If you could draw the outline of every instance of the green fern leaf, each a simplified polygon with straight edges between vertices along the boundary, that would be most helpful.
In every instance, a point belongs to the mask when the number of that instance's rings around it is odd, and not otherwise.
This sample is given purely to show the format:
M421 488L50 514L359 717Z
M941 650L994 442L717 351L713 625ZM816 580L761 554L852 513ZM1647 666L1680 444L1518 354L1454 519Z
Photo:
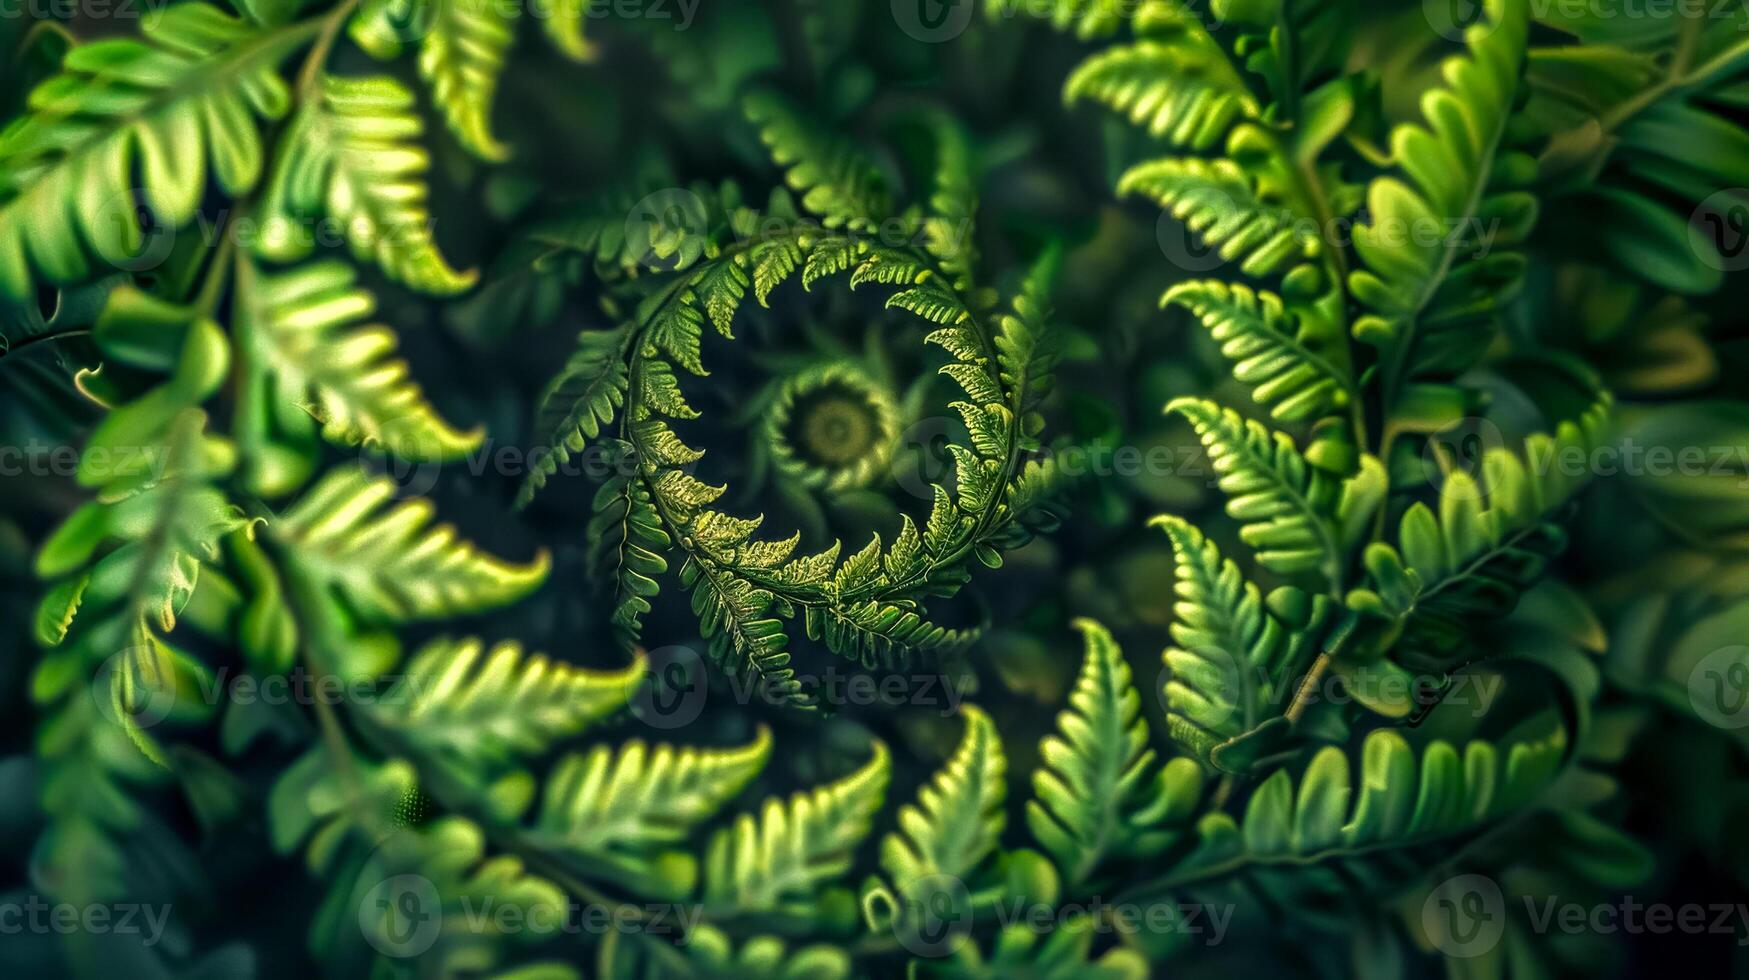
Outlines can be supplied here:
M516 506L526 506L554 474L614 420L626 398L630 382L626 360L629 331L624 329L609 331L584 331L578 335L578 348L542 394L534 430L549 439L549 447L534 460L516 498Z
M1529 32L1527 6L1515 0L1487 0L1485 21L1467 29L1468 54L1446 60L1443 73L1452 87L1432 90L1423 100L1428 125L1404 124L1392 131L1392 154L1412 184L1389 174L1375 179L1368 191L1368 222L1355 228L1354 247L1366 267L1350 274L1350 290L1373 313L1354 321L1354 337L1383 349L1387 409L1406 380L1431 372L1452 375L1466 368L1486 345L1496 308L1517 286L1525 259L1509 248L1526 237L1535 219L1536 200L1527 193L1499 189L1514 173L1533 168L1525 157L1509 155L1505 142Z
M1449 860L1456 842L1471 837L1499 818L1532 804L1557 776L1570 755L1564 728L1538 740L1516 742L1504 754L1488 741L1471 741L1461 750L1444 741L1429 742L1419 754L1393 729L1376 730L1366 737L1357 772L1341 749L1333 746L1318 751L1297 784L1285 768L1267 778L1252 795L1239 820L1223 812L1209 813L1199 824L1200 845L1161 883L1168 889L1244 875L1263 877L1285 897L1307 892L1338 896L1362 891L1385 892L1404 880L1422 876L1428 860ZM1315 875L1305 870L1313 866L1331 869Z
M531 833L545 848L588 860L591 872L639 879L650 878L673 885L678 893L690 891L697 872L690 858L666 850L684 841L691 829L717 812L763 770L772 748L769 730L761 727L753 743L736 749L692 749L630 741L616 750L601 745L585 755L569 755L560 761L549 779Z
M1055 927L1046 932L1032 923L1014 923L1006 926L996 935L989 955L969 944L957 948L953 959L921 973L930 976L944 976L967 980L1001 980L1011 977L1027 977L1036 980L1147 980L1152 974L1148 959L1138 950L1126 948L1109 949L1095 959L1091 952L1099 932L1109 928L1088 915L1064 913Z
M1166 292L1161 303L1184 306L1200 319L1227 358L1234 362L1233 377L1252 388L1254 398L1282 422L1295 423L1326 416L1345 409L1355 397L1351 380L1316 350L1317 337L1295 327L1295 315L1285 309L1279 297L1267 292L1255 292L1244 285L1205 280L1178 284Z
M585 37L584 22L591 8L586 0L536 0L534 15L540 20L544 31L553 45L561 52L575 61L586 62L594 59L595 47Z
M1264 278L1288 266L1317 259L1324 250L1314 226L1286 207L1264 203L1251 178L1237 163L1224 159L1166 158L1136 165L1121 175L1117 187L1119 194L1141 194L1166 209L1226 261L1239 263L1240 270L1249 276Z
M431 0L430 23L421 43L418 59L419 74L431 86L433 102L443 113L452 132L465 147L484 160L499 161L509 158L509 149L492 135L490 118L498 81L514 38L514 23L519 7L489 0Z
M248 288L240 294L242 330L279 386L282 397L301 402L307 394L315 398L309 409L323 424L323 435L341 445L375 444L404 459L431 463L458 458L481 443L484 431L459 432L437 414L410 377L406 363L394 357L396 336L387 326L359 324L376 306L370 294L356 287L355 272L339 262L323 262L275 275L260 275L246 266Z
M977 640L980 631L948 629L927 620L914 611L889 603L870 600L863 602L806 607L805 625L809 638L823 641L831 652L854 660L871 669L905 669L916 654L937 655L964 649Z
M400 680L384 696L377 717L427 748L440 752L461 765L503 766L517 755L534 755L548 750L557 740L576 735L624 706L644 677L646 664L642 657L620 672L591 671L552 661L541 655L525 655L518 644L504 641L488 650L478 639L442 639L429 642L400 672Z
M1130 121L1175 145L1205 151L1223 139L1237 118L1257 118L1259 107L1225 54L1193 15L1186 14L1169 35L1114 47L1090 57L1077 67L1065 84L1065 102L1089 98L1128 116Z
M898 816L899 830L882 839L881 863L901 896L908 900L924 899L936 893L942 878L969 882L996 850L1005 824L1005 760L996 728L984 711L969 705L964 708L965 733L955 754L920 793L917 804L903 807Z
M1552 518L1582 485L1585 475L1560 462L1574 453L1588 453L1602 441L1609 410L1607 398L1579 421L1563 423L1553 437L1539 433L1527 439L1525 459L1505 447L1493 447L1482 456L1481 481L1458 469L1448 473L1440 491L1439 514L1419 502L1409 508L1400 521L1396 545L1376 541L1364 553L1371 587L1350 592L1349 607L1397 623L1404 647L1417 652L1445 655L1457 649L1480 621L1506 616L1566 544L1566 534Z
M425 178L430 159L417 142L422 130L411 90L389 77L352 78L323 76L316 94L300 111L281 142L281 153L265 198L258 254L282 262L307 257L317 241L307 224L323 213L340 225L355 256L376 262L391 278L417 289L437 295L455 294L475 284L477 273L455 271L439 252L433 237Z
M870 762L841 781L790 796L787 800L767 799L757 815L743 814L712 838L706 859L704 902L742 914L806 906L821 886L843 876L850 869L855 850L870 831L874 817L882 805L890 775L890 757L885 745L877 741Z
M597 492L586 537L593 579L610 579L614 584L611 605L611 621L621 649L631 650L640 638L642 617L651 610L650 600L659 593L658 577L666 572L669 565L663 555L672 543L645 483L627 474L608 479ZM631 445L619 441L608 457L613 465L622 466L630 459Z
M772 593L728 572L712 570L690 557L681 570L682 584L692 590L692 610L698 618L702 634L708 642L707 652L717 666L737 678L750 679L762 686L764 696L799 707L811 705L789 665L788 640L782 621L770 615L774 601Z
M791 950L781 937L766 934L754 935L738 946L729 933L703 920L687 932L683 947L684 959L674 959L657 953L658 947L645 943L604 943L599 956L600 976L617 980L632 978L639 980L691 980L696 977L761 978L768 980L849 980L853 975L851 957L845 950L823 942Z
M133 194L135 170L143 175L143 199L159 225L176 228L193 219L210 174L233 196L251 190L260 177L264 153L258 120L280 118L290 106L290 92L277 73L278 64L311 36L313 24L271 29L255 27L203 3L183 3L145 20L145 40L114 38L76 47L66 55L63 72L32 91L26 115L0 133L0 296L16 299L34 298L36 280L65 285L163 257L148 253Z
M1194 527L1176 516L1161 516L1153 521L1171 537L1176 556L1177 580L1172 635L1177 645L1163 655L1171 676L1165 687L1170 735L1186 750L1215 765L1217 748L1261 726L1285 700L1290 674L1297 659L1293 635L1270 611L1256 586L1244 580L1237 565L1227 558Z
M294 560L341 596L356 613L371 620L394 623L480 611L510 602L535 589L546 577L550 559L543 549L529 565L515 565L482 553L471 544L458 539L451 526L429 527L434 507L423 497L383 510L395 496L395 482L352 466L332 470L270 527L292 551Z
M1337 506L1340 487L1336 479L1307 463L1288 437L1208 401L1181 397L1167 406L1167 411L1179 413L1188 419L1207 449L1221 489L1228 496L1227 513L1241 523L1241 539L1256 550L1260 565L1282 574L1315 573L1334 585L1339 582L1342 557L1330 519Z
M806 121L784 97L767 89L749 94L743 102L744 112L757 128L775 163L786 169L786 183L801 196L802 206L819 216L827 229L845 228L854 231L872 231L891 211L883 175L860 151L846 141L825 134Z
M1033 773L1034 799L1027 802L1026 816L1034 837L1056 861L1070 887L1083 883L1109 861L1148 859L1160 853L1177 835L1171 827L1186 820L1200 800L1203 779L1199 766L1187 759L1175 759L1158 771L1130 670L1112 636L1101 625L1086 619L1076 621L1086 638L1086 654L1080 676L1070 698L1070 708L1058 716L1058 734L1046 736L1040 745L1041 767Z

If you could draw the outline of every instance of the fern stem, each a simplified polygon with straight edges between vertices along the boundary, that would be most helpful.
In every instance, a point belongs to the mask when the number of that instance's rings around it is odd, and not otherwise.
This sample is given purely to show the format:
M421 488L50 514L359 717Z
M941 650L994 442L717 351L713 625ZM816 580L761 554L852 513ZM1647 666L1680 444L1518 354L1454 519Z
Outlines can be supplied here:
M1617 106L1597 121L1605 133L1612 132L1674 91L1703 81L1733 58L1737 48L1727 49L1691 75L1686 74L1697 50L1705 22L1684 7L1685 18L1665 77L1657 83Z
M0 345L0 360L39 343L50 342L91 334L91 326L79 326L29 336L10 346Z
M359 4L361 0L344 0L336 8L319 21L320 32L305 59L296 81L297 96L300 103L307 102L313 97L322 71L343 26Z
M1290 704L1284 713L1284 719L1291 724L1296 724L1315 700L1314 693L1330 666L1331 656L1327 653L1320 653L1302 679Z

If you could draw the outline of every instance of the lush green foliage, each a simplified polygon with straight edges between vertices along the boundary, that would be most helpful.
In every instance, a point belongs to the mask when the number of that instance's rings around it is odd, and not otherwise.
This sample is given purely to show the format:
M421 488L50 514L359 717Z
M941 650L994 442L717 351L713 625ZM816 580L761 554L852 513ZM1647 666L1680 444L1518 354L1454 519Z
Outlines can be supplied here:
M1543 904L1675 903L1749 882L1741 845L1749 681L1749 425L1738 377L1749 56L1740 18L1648 8L1630 22L1521 0L1487 0L1461 25L1416 2L996 0L973 23L888 4L730 4L605 15L583 0L178 0L126 31L0 18L0 415L9 493L0 521L8 633L4 913L40 902L164 911L152 930L26 927L15 960L48 974L574 977L1139 977L1262 970L1357 974L1551 975L1625 970L1658 950L1644 934L1551 935Z

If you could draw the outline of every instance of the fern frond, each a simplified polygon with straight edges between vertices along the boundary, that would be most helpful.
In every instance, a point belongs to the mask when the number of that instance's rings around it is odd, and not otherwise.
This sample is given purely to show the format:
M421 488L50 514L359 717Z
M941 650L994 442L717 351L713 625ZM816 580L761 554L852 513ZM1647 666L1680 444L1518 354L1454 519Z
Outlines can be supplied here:
M583 62L591 61L595 55L595 46L585 37L584 22L591 8L586 0L535 0L534 14L541 22L542 28L551 43L562 53L573 60Z
M1203 779L1199 766L1182 757L1157 770L1138 696L1120 648L1102 625L1085 619L1075 622L1087 639L1084 663L1068 708L1059 715L1057 731L1040 742L1041 767L1033 773L1034 799L1027 801L1026 816L1032 835L1054 859L1071 887L1086 881L1109 861L1144 860L1158 854L1178 835L1174 826L1186 820L1200 800Z
M35 559L38 576L59 581L46 594L37 614L37 639L52 651L38 671L35 695L46 703L57 701L97 663L105 665L112 721L146 757L162 765L162 755L134 716L176 701L176 691L205 670L166 641L203 578L215 574L221 538L247 523L218 485L235 467L235 448L206 431L207 416L198 405L222 384L228 365L228 347L217 325L195 313L124 287L113 292L92 333L101 350L116 362L151 374L168 373L168 381L112 411L89 440L77 474L80 483L100 490L99 498L76 509L43 543Z
M959 980L1002 980L1009 977L1026 977L1041 980L1147 980L1153 973L1148 959L1138 949L1111 948L1095 959L1091 952L1098 933L1106 928L1090 915L1065 913L1048 933L1031 923L1014 923L1006 926L996 935L989 955L970 942L955 948L953 959L927 974L955 977Z
M1287 892L1322 891L1334 895L1384 891L1401 882L1422 877L1429 859L1449 859L1455 839L1471 836L1500 817L1532 804L1557 776L1569 756L1567 733L1559 727L1540 740L1516 742L1503 752L1488 741L1471 741L1460 750L1444 740L1429 742L1419 754L1393 729L1379 729L1367 735L1357 768L1337 746L1320 749L1297 782L1285 768L1268 777L1251 796L1240 819L1219 811L1205 816L1198 826L1199 846L1165 880L1178 887L1235 876L1262 876ZM1314 865L1325 869L1317 875L1305 871Z
M258 274L251 266L246 268L248 288L240 292L242 330L268 372L277 379L282 397L300 402L313 395L312 413L323 423L323 435L340 445L376 445L404 459L427 462L455 459L481 444L483 430L460 432L439 416L410 376L406 363L395 357L396 335L384 325L360 325L375 309L374 297L358 287L352 268L337 262L322 262L278 274Z
M499 766L516 756L542 753L563 738L574 736L623 707L644 677L646 664L642 657L618 672L591 671L553 660L539 654L525 655L516 642L501 642L488 650L480 640L439 638L425 645L400 672L399 680L385 695L377 717L419 743L440 750L461 763Z
M1560 460L1590 453L1603 440L1610 404L1607 398L1577 422L1563 422L1554 435L1536 434L1527 439L1524 459L1507 447L1491 447L1483 456L1480 481L1460 469L1448 473L1441 488L1438 514L1421 502L1411 506L1400 520L1396 544L1375 541L1364 553L1371 587L1349 593L1350 607L1397 622L1402 630L1402 646L1417 652L1445 655L1456 649L1480 621L1506 616L1566 544L1566 533L1553 518L1584 482L1586 473Z
M1280 298L1273 294L1215 280L1184 282L1166 291L1161 305L1177 304L1191 311L1209 330L1224 356L1234 362L1233 377L1252 388L1254 398L1282 422L1295 423L1326 416L1345 409L1355 397L1352 380L1316 350L1318 338L1305 329L1296 329L1296 316L1284 307Z
M1535 220L1536 200L1527 193L1500 189L1531 165L1506 147L1508 125L1525 57L1529 6L1516 0L1487 0L1486 21L1467 28L1468 53L1446 60L1443 73L1451 88L1431 90L1423 99L1426 126L1406 122L1392 131L1392 155L1409 182L1390 174L1374 179L1367 194L1369 220L1355 228L1354 247L1366 268L1353 271L1348 282L1354 297L1373 312L1354 321L1354 337L1384 350L1387 403L1394 400L1402 382L1430 371L1450 375L1467 368L1485 346L1496 309L1518 285L1525 259L1509 248L1524 239Z
M751 93L742 101L745 114L757 128L776 165L786 168L786 183L801 196L802 207L820 216L822 224L828 229L845 228L852 231L873 231L890 212L891 205L884 176L864 154L846 140L829 135L813 126L783 96L768 89Z
M324 76L280 143L281 149L266 196L257 253L282 263L306 257L318 239L307 224L323 214L339 224L355 256L375 262L390 277L413 288L437 295L450 295L469 288L477 279L476 271L455 271L439 252L434 238L426 184L429 156L417 142L424 127L415 110L414 93L390 77L355 78Z
M1066 103L1085 98L1102 103L1170 144L1205 151L1223 139L1237 118L1258 118L1260 108L1225 54L1193 15L1186 14L1174 31L1100 52L1084 60L1066 80L1064 94Z
M597 583L606 578L613 582L610 620L621 649L631 650L640 638L642 617L651 610L650 600L659 593L658 577L667 571L668 563L662 554L673 544L645 484L627 473L608 479L597 492L586 538L592 576ZM623 465L629 458L629 444L621 443L610 458L614 465Z
M601 745L585 755L571 754L560 761L549 778L531 833L547 848L607 865L613 873L654 878L673 884L681 894L691 890L697 871L690 858L664 851L684 841L693 828L716 813L762 771L770 755L770 730L761 727L753 743L736 749L692 749L661 744L651 747L635 739L616 750Z
M1223 260L1238 263L1241 271L1252 277L1270 276L1289 266L1320 258L1324 250L1315 225L1286 207L1263 202L1250 176L1237 164L1227 159L1166 158L1135 165L1120 177L1117 187L1119 194L1139 194L1159 204L1216 251Z
M421 44L418 60L420 75L432 88L433 101L444 114L451 129L464 146L485 160L498 161L508 158L510 149L492 135L490 118L497 87L514 36L513 25L518 7L488 0L433 0L430 26Z
M810 706L789 664L788 639L781 620L771 615L774 595L727 571L716 571L689 557L679 573L684 586L692 590L692 610L699 620L701 632L708 643L707 651L715 664L733 676L756 681L768 695L800 707Z
M979 631L945 628L926 619L914 611L889 603L871 600L863 602L806 607L805 626L810 639L822 640L832 652L856 661L869 668L903 669L910 664L912 655L938 655L966 648L978 638Z
M526 506L555 472L613 422L626 397L630 383L626 358L628 331L621 329L609 331L585 331L579 334L577 348L560 373L553 378L541 395L534 430L549 441L546 450L534 460L517 496L516 506Z
M1183 415L1192 425L1207 450L1222 491L1228 496L1227 513L1241 523L1241 540L1257 550L1257 560L1265 567L1282 574L1317 573L1333 585L1339 584L1343 557L1331 523L1340 487L1334 478L1308 463L1289 438L1206 400L1180 398L1167 405L1167 411Z
M516 956L514 943L532 945L542 941L544 930L522 927L524 923L560 921L570 903L565 891L548 879L529 872L520 858L508 854L486 855L487 836L480 826L461 817L445 816L417 828L403 828L385 837L374 855L360 866L355 877L337 874L338 902L358 909L356 926L377 949L401 949L426 916L434 917L440 942L424 953L423 962L446 974L491 968ZM389 900L400 893L381 891L385 882L406 881L396 876L415 876L429 888L416 912L409 914L406 904ZM476 922L479 908L495 907L516 921L490 916Z
M142 174L142 200L159 224L175 229L194 218L210 172L225 191L236 196L253 188L261 175L264 148L258 120L279 119L290 106L290 92L277 73L279 62L313 35L313 24L261 29L201 2L174 5L143 23L144 39L114 38L75 47L66 56L62 72L31 92L26 115L0 133L0 296L20 300L35 296L36 281L65 285L163 257L140 255L146 246L134 197L134 172Z
M712 838L706 860L703 902L740 913L758 913L781 909L804 910L821 886L843 876L850 869L855 849L869 833L875 815L883 804L890 775L890 756L884 744L876 741L872 759L859 770L834 783L790 796L787 800L767 799L757 815L743 814Z
M419 497L385 510L395 494L395 482L354 467L341 467L331 471L270 527L292 552L294 560L339 594L358 614L371 620L394 623L480 611L513 601L536 588L546 577L550 559L543 549L530 564L517 565L489 556L459 538L451 525L429 526L435 511L430 501Z
M881 863L899 894L907 899L923 899L935 894L943 878L969 882L996 850L1005 822L1005 760L996 727L982 710L969 705L964 708L965 733L956 752L920 793L916 804L904 806L898 816L899 829L882 839Z
M1163 654L1171 675L1165 687L1169 732L1180 745L1202 759L1216 765L1217 748L1261 726L1285 699L1296 652L1293 634L1269 611L1257 587L1244 579L1237 565L1227 558L1192 525L1175 516L1161 516L1152 521L1170 536L1176 556L1175 619L1170 631L1177 645Z
M851 958L845 950L829 943L819 943L792 950L781 937L767 934L754 935L738 946L729 932L703 920L686 933L686 941L681 948L685 958L677 961L656 954L650 943L610 943L603 946L598 960L604 977L636 977L640 980L691 980L696 977L756 977L768 980L849 980L853 975Z

